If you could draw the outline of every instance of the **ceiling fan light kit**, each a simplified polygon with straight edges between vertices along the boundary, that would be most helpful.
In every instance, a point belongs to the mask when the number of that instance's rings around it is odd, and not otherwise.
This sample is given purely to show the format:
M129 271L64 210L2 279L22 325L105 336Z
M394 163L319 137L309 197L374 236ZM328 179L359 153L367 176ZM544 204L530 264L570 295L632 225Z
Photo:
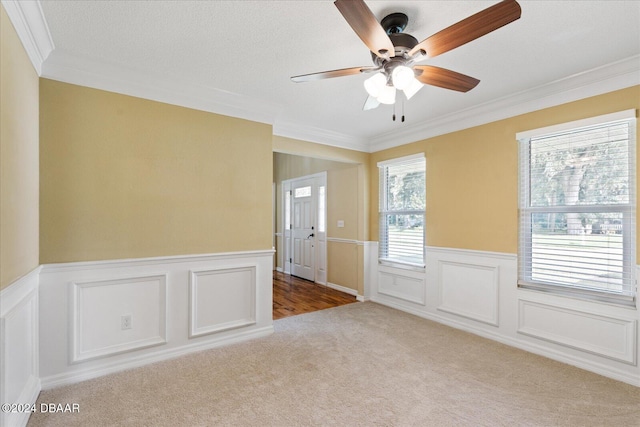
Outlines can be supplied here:
M404 93L407 100L409 100L425 85L416 79L414 79L408 87L403 90Z
M479 83L478 79L447 69L426 65L416 65L417 62L433 57L451 50L487 34L520 18L522 10L516 0L504 0L448 27L420 42L415 37L403 32L408 22L408 17L402 13L394 13L386 16L379 22L363 0L336 0L334 3L347 22L370 50L374 66L355 67L296 76L290 78L295 82L304 82L371 72L375 73L364 81L364 87L369 96L363 108L365 110L375 108L380 104L395 104L397 90L403 91L408 101L426 84L466 93Z
M392 74L392 81L395 88L399 90L403 90L409 87L415 78L415 74L412 69L405 65L399 65L393 69Z
M396 95L396 90L393 86L387 85L385 85L380 94L376 99L377 99L379 103L391 105L395 103Z
M364 86L369 96L375 98L379 103L386 104L391 104L395 103L396 95L396 90L402 90L408 100L424 86L415 77L415 72L410 68L404 65L399 65L392 70L390 79L384 71L376 73L364 81Z
M369 95L375 98L379 97L382 91L387 84L387 78L381 73L375 73L374 75L368 78L364 81L364 85L365 89Z

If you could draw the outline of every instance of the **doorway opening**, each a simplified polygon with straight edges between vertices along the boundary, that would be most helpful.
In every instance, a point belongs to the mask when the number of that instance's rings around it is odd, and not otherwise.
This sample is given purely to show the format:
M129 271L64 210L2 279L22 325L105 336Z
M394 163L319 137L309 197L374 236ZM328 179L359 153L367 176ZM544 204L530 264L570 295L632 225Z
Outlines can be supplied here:
M340 306L343 305L357 302L356 297L341 291L324 286L319 286L315 283L287 274L273 270L273 319L277 320L282 318Z
M276 250L274 258L274 277L280 272L287 285L284 291L288 300L299 300L291 292L297 292L299 286L312 285L318 300L324 298L322 294L328 288L346 293L351 301L360 298L358 288L363 280L364 244L358 236L366 234L363 226L366 213L361 212L364 206L363 191L367 177L366 168L362 163L354 161L339 161L274 151L273 162L273 226L274 232L273 245ZM277 301L279 290L274 280L274 313L278 306ZM300 313L294 309L295 315Z

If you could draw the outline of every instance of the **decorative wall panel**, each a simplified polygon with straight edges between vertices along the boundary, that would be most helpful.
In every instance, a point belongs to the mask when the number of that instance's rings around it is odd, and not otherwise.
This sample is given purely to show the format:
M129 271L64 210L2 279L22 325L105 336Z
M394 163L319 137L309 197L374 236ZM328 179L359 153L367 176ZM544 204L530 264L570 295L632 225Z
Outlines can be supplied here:
M519 319L518 332L558 344L578 349L631 364L636 364L636 320L611 317L554 305L540 303L520 299L519 304Z
M425 304L425 285L424 281L421 277L413 275L403 274L399 272L379 271L378 276L378 293L396 298L423 305Z
M439 279L440 303L437 309L447 312L492 325L498 326L499 267L494 265L485 265L445 261L439 261Z
M234 268L225 268L209 270L191 271L190 278L190 337L194 337L252 325L256 324L256 270L255 266Z

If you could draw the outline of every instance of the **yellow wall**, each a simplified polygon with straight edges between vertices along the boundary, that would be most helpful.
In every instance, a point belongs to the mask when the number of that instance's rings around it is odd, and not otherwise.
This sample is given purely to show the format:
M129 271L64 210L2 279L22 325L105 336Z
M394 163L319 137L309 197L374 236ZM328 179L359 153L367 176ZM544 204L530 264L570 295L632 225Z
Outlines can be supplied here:
M358 257L358 244L353 242L358 240L358 230L361 225L358 221L359 215L357 193L358 195L358 167L353 167L335 171L328 175L327 191L330 196L327 202L327 238L331 238L348 240L348 242L336 241L328 241L327 259L328 263L327 270L327 278L328 282L358 290L358 274L359 270ZM344 221L344 227L337 227L338 220Z
M286 180L330 170L337 170L347 168L354 168L358 165L342 162L303 156L286 154L277 152L273 152L274 172L274 182L279 183Z
M39 135L38 120L39 110L38 77L6 13L4 7L0 7L0 289L6 287L18 278L26 274L38 266L39 262L38 195L38 153Z
M358 203L356 195L358 194L358 167L353 164L350 168L344 169L333 170L328 174L327 181L327 192L329 195L327 202L327 233L328 237L353 240L358 240ZM339 220L344 222L344 227L338 227L337 223Z
M514 135L518 132L629 109L640 109L640 85L630 88L534 112L378 152L371 154L370 167L373 172L370 178L371 191L370 216L377 219L378 191L377 162L424 151L426 157L426 244L430 246L457 248L512 253L517 253L518 207L518 145ZM372 239L378 239L378 225L376 221L370 222L370 234Z
M325 145L274 135L273 138L273 148L274 152L304 156L317 159L323 159L349 163L357 163L366 164L369 158L369 154L363 152Z
M0 289L43 263L266 249L272 246L272 201L270 183L274 178L272 151L351 164L329 175L329 188L338 198L330 199L328 237L364 241L377 239L378 176L376 162L423 151L427 159L427 245L513 253L517 253L517 132L628 109L640 109L640 86L633 87L370 154L275 136L268 125L47 80L39 80L2 7L0 61L1 98ZM355 250L357 269L336 277L353 250L333 241L329 264L335 263L329 281L352 282L355 276L361 289L362 247ZM314 173L317 164L289 170L285 175ZM337 219L345 219L345 229L334 227Z
M338 162L357 165L358 175L357 193L351 195L357 197L357 216L358 230L355 239L362 241L369 240L369 212L368 208L369 198L369 164L370 154L363 152L325 145L274 135L273 140L273 149L276 154L286 154L299 156L303 159L277 166L275 170L277 175L274 182L314 173L325 170L338 168ZM323 163L326 159L330 163Z
M271 191L272 169L271 126L253 122L43 79L40 92L41 124L40 179L40 263L47 263L270 249L272 245L272 214Z

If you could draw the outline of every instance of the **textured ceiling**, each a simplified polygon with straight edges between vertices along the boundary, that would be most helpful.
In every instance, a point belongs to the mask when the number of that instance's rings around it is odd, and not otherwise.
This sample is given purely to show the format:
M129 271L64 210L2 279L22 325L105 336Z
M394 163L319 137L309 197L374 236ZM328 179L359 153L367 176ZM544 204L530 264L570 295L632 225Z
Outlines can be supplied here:
M359 75L305 83L292 83L289 76L347 67L371 65L370 53L339 13L331 0L307 1L47 1L40 2L55 48L47 61L58 64L68 61L78 70L86 61L103 65L104 70L117 69L213 90L217 93L239 95L272 111L274 128L313 129L317 134L338 135L345 141L363 142L379 140L379 136L405 132L421 123L434 123L445 117L454 118L459 112L491 105L499 100L622 60L640 61L640 1L520 1L523 18L470 43L423 63L447 68L481 79L480 84L467 94L426 86L414 98L404 103L405 123L391 121L392 107L384 105L373 111L361 111L366 95L362 83L367 76ZM392 12L405 12L409 17L408 32L420 40L497 2L493 1L367 1L378 20Z

